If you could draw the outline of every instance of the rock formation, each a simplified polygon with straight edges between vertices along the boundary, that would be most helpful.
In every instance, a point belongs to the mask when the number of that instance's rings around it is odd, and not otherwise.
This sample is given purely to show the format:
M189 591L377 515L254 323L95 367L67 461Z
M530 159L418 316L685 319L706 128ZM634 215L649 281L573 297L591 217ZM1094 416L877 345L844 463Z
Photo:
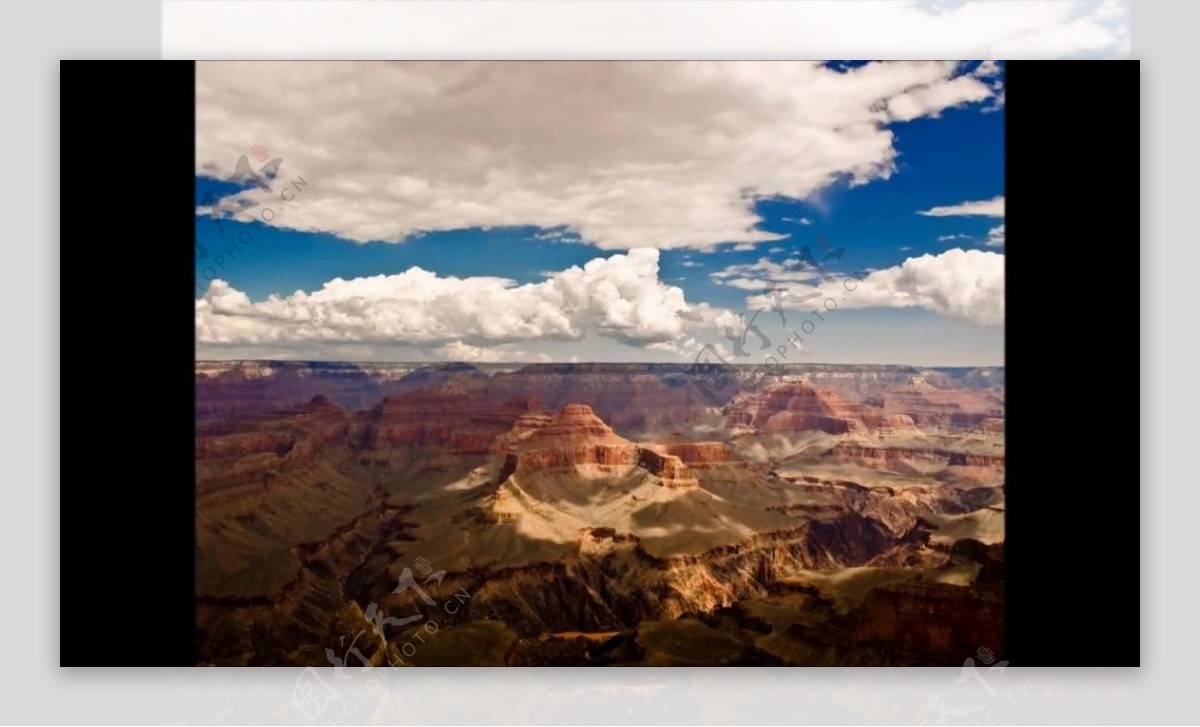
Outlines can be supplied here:
M698 484L679 457L664 451L641 447L617 435L587 404L568 404L553 418L537 415L521 417L513 429L495 440L505 457L498 481L503 482L514 475L521 476L537 473L564 471L579 467L587 467L601 474L610 475L623 474L634 468L640 468L660 478L663 485L669 487L693 487Z
M834 435L877 430L914 430L914 421L903 413L892 413L849 402L832 390L816 388L807 382L784 382L766 386L762 391L736 402L729 410L729 425L766 433L816 431Z
M196 504L197 650L204 664L327 665L326 650L365 632L372 638L363 658L376 665L399 658L418 664L870 664L958 665L982 645L1003 656L1004 370L789 364L758 390L733 402L726 415L689 380L687 366L638 364L487 365L337 364L278 362L197 363ZM417 612L438 620L440 630L411 659L403 648L422 625L385 622L386 643L373 634L374 616L405 617ZM425 597L396 585L414 577Z

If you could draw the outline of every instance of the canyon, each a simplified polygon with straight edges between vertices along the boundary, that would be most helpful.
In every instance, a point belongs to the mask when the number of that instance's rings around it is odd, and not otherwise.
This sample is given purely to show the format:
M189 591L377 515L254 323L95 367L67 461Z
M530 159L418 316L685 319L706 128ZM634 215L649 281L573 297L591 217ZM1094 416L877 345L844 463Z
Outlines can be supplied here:
M984 646L1004 658L1004 370L819 364L781 365L749 392L705 390L689 366L646 364L410 364L226 361L196 364L196 647L199 663L218 665L956 665Z

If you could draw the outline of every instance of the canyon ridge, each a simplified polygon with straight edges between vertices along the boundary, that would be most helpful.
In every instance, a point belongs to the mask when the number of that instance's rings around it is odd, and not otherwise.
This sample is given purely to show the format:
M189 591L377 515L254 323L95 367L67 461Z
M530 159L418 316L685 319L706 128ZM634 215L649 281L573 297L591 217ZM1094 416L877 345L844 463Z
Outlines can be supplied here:
M700 386L686 364L419 364L202 361L196 363L196 645L200 663L218 665L570 665L960 665L980 649L1004 657L1005 369L845 365L782 365L747 388Z

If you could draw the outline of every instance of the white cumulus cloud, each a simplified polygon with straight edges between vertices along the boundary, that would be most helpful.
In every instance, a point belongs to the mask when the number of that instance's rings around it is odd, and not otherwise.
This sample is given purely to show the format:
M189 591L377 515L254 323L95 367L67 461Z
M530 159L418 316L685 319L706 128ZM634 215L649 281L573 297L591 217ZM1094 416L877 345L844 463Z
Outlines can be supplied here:
M659 251L645 247L548 274L541 282L520 285L500 277L443 277L415 266L399 274L327 281L321 289L255 301L223 280L213 280L203 297L196 302L197 343L208 346L258 346L292 344L362 344L419 347L440 357L471 361L514 360L512 350L496 357L486 347L517 342L577 341L591 335L638 347L658 344L659 351L688 338L690 332L707 326L722 312L703 303L689 304L680 288L659 281Z
M441 360L477 363L507 362L544 363L552 362L554 358L547 354L539 352L530 352L492 347L472 346L457 340L435 348L432 353L436 358Z
M955 248L938 255L927 254L907 259L899 265L871 272L858 279L836 275L833 284L818 279L812 283L783 283L785 308L792 301L805 301L818 292L835 298L837 308L862 308L883 307L894 308L919 307L981 326L1001 326L1004 321L1004 254ZM773 302L770 296L759 295L748 298L747 305L752 309L769 308Z
M812 62L252 62L202 62L197 65L197 173L228 178L238 157L257 143L282 160L272 191L253 187L236 196L266 223L297 230L329 232L349 240L399 242L424 232L472 227L530 225L556 230L603 249L620 250L643 247L712 249L721 242L746 246L781 238L759 228L754 200L771 196L806 198L841 178L856 184L887 178L895 171L896 148L889 123L939 114L946 109L987 100L995 93L989 83L953 62L875 62L843 73ZM285 203L280 190L299 174L308 184Z

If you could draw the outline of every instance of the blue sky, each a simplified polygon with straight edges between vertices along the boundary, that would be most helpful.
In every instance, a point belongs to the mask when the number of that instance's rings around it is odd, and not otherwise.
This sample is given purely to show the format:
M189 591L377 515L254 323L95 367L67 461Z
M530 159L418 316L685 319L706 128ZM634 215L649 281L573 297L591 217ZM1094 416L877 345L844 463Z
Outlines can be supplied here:
M481 98L433 98L425 109L371 119L370 97L402 96L426 77L462 74L458 69L405 68L393 79L373 79L372 63L338 69L356 82L366 107L346 106L341 93L293 70L274 68L297 107L342 109L331 122L264 106L246 113L230 63L200 65L196 240L209 256L197 258L198 354L201 358L300 358L378 360L691 360L706 342L739 363L723 330L737 314L771 306L751 284L780 288L785 305L832 286L797 258L800 247L822 238L844 254L824 268L839 279L856 270L874 271L856 293L841 290L839 307L819 319L791 361L941 365L1003 364L1003 65L969 63L929 66L840 63L785 71L757 67L710 82L725 69L702 69L706 92L676 100L684 109L645 108L679 82L658 70L595 69L614 86L581 99L575 63L557 73L475 70ZM259 168L249 149L258 142L281 161L269 193L255 184L227 182L240 155ZM521 86L563 83L564 107L522 105ZM768 310L772 340L793 336L814 304L797 302L789 328ZM206 206L214 199L258 204L217 224ZM563 272L614 256L604 272L573 277ZM650 139L636 123L640 114L664 131ZM743 116L733 120L718 102L723 93ZM316 293L337 277L351 283L338 292ZM434 276L426 285L405 274L416 267ZM651 249L658 259L632 258L631 249ZM502 118L495 123L478 120L482 109ZM599 110L573 117L574 109L592 104ZM394 159L371 156L385 147ZM496 315L508 305L520 315Z

